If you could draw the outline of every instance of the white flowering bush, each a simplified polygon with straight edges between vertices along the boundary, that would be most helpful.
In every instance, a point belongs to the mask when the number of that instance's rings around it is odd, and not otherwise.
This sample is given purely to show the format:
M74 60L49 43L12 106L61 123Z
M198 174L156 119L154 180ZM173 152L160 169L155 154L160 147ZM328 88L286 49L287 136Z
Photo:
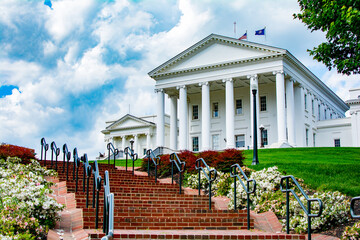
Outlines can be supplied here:
M345 231L344 231L341 239L344 240L353 240L360 239L360 222L356 222L352 227L346 227Z
M38 162L34 160L28 165L20 164L20 159L16 158L9 158L6 160L0 159L0 210L1 214L0 225L0 234L8 236L12 234L16 235L27 234L37 236L40 240L48 229L54 226L58 217L57 213L63 209L62 205L57 203L54 199L48 196L52 191L50 187L53 183L45 181L44 176L53 176L57 174L53 171L42 168ZM21 239L32 239L29 237L25 237Z
M227 192L229 187L230 175L229 173L224 173L219 171L218 170L216 179L212 182L212 195L214 196L225 195ZM198 189L198 182L199 175L197 174L199 173L185 176L185 186L195 189ZM204 173L203 174L202 170L200 176L201 190L203 190L207 195L209 191L209 182ZM205 170L209 177L209 172L205 167ZM210 167L211 170L215 168Z
M276 166L251 173L249 179L254 179L257 185L255 193L250 195L252 209L258 213L265 212L271 210L280 218L284 228L287 220L283 219L286 217L286 193L280 192L280 186L281 174ZM308 197L313 198L320 198L323 202L323 213L320 217L312 218L312 230L320 230L331 226L349 221L348 211L349 207L349 202L346 198L346 196L338 192L316 192ZM302 233L307 232L307 217L297 200L290 193L290 228L297 233ZM246 192L240 183L237 183L237 208L246 208ZM229 207L230 209L234 209L234 184L232 183L230 187L230 190L227 196L230 198ZM312 213L317 213L319 207L317 203L313 201L312 206ZM309 190L304 184L302 179L297 179L304 190L309 192ZM306 208L307 204L304 197L300 194L298 194Z

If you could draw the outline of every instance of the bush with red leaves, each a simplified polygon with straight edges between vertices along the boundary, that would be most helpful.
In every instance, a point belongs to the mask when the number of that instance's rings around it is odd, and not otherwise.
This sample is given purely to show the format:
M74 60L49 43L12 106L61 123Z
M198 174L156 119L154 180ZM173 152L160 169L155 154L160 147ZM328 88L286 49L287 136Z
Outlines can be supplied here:
M4 145L0 145L0 157L1 159L5 159L8 157L17 157L21 159L22 161L22 163L29 163L31 159L34 159L35 157L35 153L34 149L31 149L23 147L7 144L2 144Z
M195 174L197 172L195 168L195 163L198 158L203 158L208 165L217 169L217 171L228 172L230 171L230 166L236 163L243 167L243 163L244 157L242 151L235 149L227 149L226 151L220 152L210 150L201 152L199 154L195 154L191 151L188 150L182 151L178 154L179 159L186 162L185 171L191 174ZM171 170L170 155L166 154L161 156L160 163L158 167L158 177L166 177L171 175ZM141 170L147 171L147 158L144 158L141 166ZM154 170L154 164L150 160L150 171L153 172ZM174 165L174 173L178 172L177 168Z

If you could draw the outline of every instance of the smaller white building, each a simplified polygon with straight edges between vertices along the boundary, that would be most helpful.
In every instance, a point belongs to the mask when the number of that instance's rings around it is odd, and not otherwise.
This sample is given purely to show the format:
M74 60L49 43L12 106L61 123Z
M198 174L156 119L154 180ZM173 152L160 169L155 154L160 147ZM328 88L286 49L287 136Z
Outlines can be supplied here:
M156 123L155 125L156 116L155 115L140 117L136 117L127 113L126 115L117 120L110 121L106 121L107 127L101 131L104 135L105 145L105 155L108 155L107 145L110 141L114 146L114 147L119 149L119 151L123 151L126 147L130 146L130 140L134 140L133 149L134 147L135 152L139 154L139 156L145 155L147 149L155 148L156 135ZM168 143L169 141L169 133L170 129L169 125L170 119L168 115L165 115L165 142ZM169 147L166 144L165 147Z

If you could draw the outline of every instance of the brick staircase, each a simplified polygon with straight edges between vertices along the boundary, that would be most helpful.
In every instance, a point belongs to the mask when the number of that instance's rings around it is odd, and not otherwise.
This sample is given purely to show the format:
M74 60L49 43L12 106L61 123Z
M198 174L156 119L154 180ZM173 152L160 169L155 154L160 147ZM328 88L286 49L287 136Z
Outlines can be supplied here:
M215 204L212 202L212 210L209 210L208 196L203 196L178 194L178 186L169 184L159 183L155 183L153 178L150 179L146 176L133 176L131 172L122 171L104 164L99 164L100 174L103 178L105 169L109 171L111 192L115 195L114 221L115 235L115 239L191 239L305 239L304 235L288 235L281 233L271 233L254 230L254 218L250 222L250 231L246 230L247 226L246 211L242 210L235 211L231 210L220 210L214 209ZM83 192L83 169L79 167L79 172L78 191L75 195L77 208L83 208L83 220L84 228L88 232L90 239L101 239L103 235L101 230L103 219L103 188L100 193L99 210L99 229L95 231L95 208L92 207L92 194L93 178L90 178L89 201L89 205L86 209L86 192ZM75 192L75 182L72 178L72 165L71 163L67 185L68 191ZM58 171L60 181L66 181L66 168L64 174L62 171L62 163L58 163ZM50 166L50 161L44 162L43 160L42 165Z

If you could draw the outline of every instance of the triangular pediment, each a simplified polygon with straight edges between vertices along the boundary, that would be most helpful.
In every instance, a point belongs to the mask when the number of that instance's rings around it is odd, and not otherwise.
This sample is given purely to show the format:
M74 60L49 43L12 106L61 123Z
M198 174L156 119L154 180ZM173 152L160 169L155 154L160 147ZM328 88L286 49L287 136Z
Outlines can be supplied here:
M137 128L146 127L152 125L156 125L153 123L134 116L128 114L106 127L106 130L110 131L113 130L122 129Z
M158 67L148 74L153 77L169 73L187 71L192 69L196 69L209 67L220 66L233 63L256 59L266 58L270 56L278 55L286 53L286 50L250 42L212 34L176 56Z

